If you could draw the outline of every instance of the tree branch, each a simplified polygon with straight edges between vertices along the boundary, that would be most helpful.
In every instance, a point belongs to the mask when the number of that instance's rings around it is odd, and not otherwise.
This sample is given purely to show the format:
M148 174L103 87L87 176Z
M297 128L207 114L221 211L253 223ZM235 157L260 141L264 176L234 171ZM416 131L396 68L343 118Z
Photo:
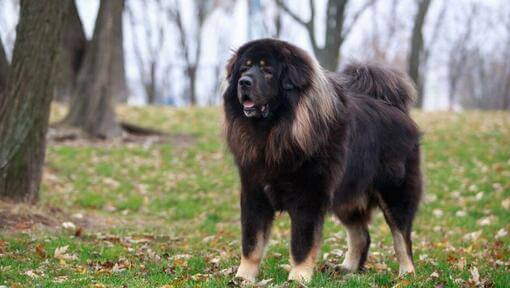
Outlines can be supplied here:
M428 45L425 46L423 54L423 59L424 63L427 63L431 52L435 43L436 43L438 38L440 35L439 31L441 27L444 20L447 9L448 3L448 1L445 1L436 21L432 34L432 37L429 42ZM472 13L475 14L475 12L473 9ZM472 14L470 17L473 16Z
M310 22L312 21L306 21L304 20L292 11L289 8L283 1L284 0L276 0L276 4L297 22L306 27L306 26L310 25ZM310 0L310 2L312 5L311 7L313 7L313 5L312 0Z
M353 18L349 26L346 27L342 33L341 38L341 39L345 39L351 31L355 25L358 20L368 8L375 4L375 2L378 0L368 0L353 16Z

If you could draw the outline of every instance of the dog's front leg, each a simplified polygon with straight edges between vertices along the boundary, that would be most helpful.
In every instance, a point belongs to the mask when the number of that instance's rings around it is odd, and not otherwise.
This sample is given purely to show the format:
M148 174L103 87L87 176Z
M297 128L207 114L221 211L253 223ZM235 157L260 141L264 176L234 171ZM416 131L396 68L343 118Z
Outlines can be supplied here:
M274 218L274 211L266 196L260 188L246 179L242 180L241 203L242 244L242 249L241 262L237 272L236 276L250 282L254 282L258 273L260 263L264 254L265 247L269 239L272 222Z
M309 207L300 209L298 208L289 210L292 224L291 231L291 246L290 250L291 254L291 265L292 267L288 279L303 282L309 282L312 278L317 255L320 249L321 235L324 218L324 214L320 209L316 209Z

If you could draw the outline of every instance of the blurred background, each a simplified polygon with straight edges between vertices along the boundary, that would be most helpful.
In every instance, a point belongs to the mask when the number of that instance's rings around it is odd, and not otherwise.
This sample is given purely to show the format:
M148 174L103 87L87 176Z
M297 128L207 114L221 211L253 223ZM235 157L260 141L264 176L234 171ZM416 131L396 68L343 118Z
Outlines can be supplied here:
M117 22L121 45L116 45L119 58L117 101L137 105L149 104L182 106L193 105L218 105L222 102L219 93L225 62L236 48L248 40L266 37L273 37L289 41L314 54L325 67L332 70L339 69L343 63L354 60L374 60L386 62L407 71L417 84L421 96L416 107L427 110L510 109L510 6L505 0L457 0L451 1L429 0L244 0L126 0L122 9L122 21ZM64 37L59 53L59 83L53 100L68 102L73 93L84 58L93 36L100 4L99 0L76 0L67 13ZM7 60L11 59L19 13L19 0L0 0L0 36Z

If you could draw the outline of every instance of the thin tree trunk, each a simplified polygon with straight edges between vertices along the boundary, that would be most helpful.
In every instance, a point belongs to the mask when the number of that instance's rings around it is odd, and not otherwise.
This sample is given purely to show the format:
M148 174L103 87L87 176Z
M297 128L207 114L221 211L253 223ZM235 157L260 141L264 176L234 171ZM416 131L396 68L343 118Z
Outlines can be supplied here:
M421 63L423 59L424 48L423 29L424 24L426 16L428 12L431 2L431 0L420 0L418 6L418 10L414 20L414 24L412 32L411 41L411 46L409 55L408 60L408 72L411 78L415 82L418 94L418 97L416 101L416 105L419 109L423 107L424 99L424 86Z
M2 92L5 88L5 84L6 84L9 67L9 64L6 55L1 38L0 39L0 98L2 93Z
M35 202L38 198L38 193L45 153L45 138L48 122L55 81L54 76L57 51L59 46L67 2L56 0L39 1L27 0L20 0L20 17L12 60L4 96L0 98L0 196L20 201Z
M57 87L55 92L54 99L58 101L62 101L69 100L77 82L77 77L83 62L87 42L84 29L74 0L69 5L67 10L63 35L57 59L59 69L57 71Z
M156 64L153 60L150 65L150 67L149 78L148 83L144 83L145 88L145 92L147 96L147 98L148 104L152 104L150 105L156 104L157 100L156 87L156 80L157 82L156 75Z
M196 73L197 71L196 66L192 65L188 68L189 87L189 91L190 95L189 94L190 99L190 103L193 107L194 106L197 104L196 87Z
M119 42L122 38L117 34L122 32L122 27L115 27L122 24L121 18L124 5L124 0L105 0L100 2L100 7L95 26L93 38L87 50L82 68L79 73L77 86L71 102L69 113L63 123L81 128L92 137L103 138L113 138L121 135L121 128L116 118L115 111L115 100L121 98L118 94L123 93L118 79L124 77L123 70L118 66L119 56Z

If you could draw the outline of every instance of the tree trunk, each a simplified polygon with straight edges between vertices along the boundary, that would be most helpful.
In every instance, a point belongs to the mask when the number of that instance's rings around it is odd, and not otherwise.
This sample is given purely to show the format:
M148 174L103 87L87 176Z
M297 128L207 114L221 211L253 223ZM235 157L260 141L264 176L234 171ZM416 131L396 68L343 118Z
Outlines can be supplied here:
M423 56L424 50L423 28L426 16L428 12L430 6L431 0L420 0L418 6L418 10L414 20L414 24L412 32L411 41L411 46L408 59L408 72L411 78L415 83L417 89L418 95L416 102L416 105L419 109L423 107L424 97L424 76L421 71L422 69L421 64Z
M119 66L119 47L122 47L122 43L117 43L123 38L116 34L122 32L122 27L116 27L122 24L121 18L124 5L124 0L105 0L100 2L100 7L95 26L93 38L88 46L83 65L78 75L77 86L71 101L69 113L63 123L81 128L91 137L102 138L113 138L121 135L121 128L116 118L115 111L115 100L121 98L120 94L125 92L121 88L119 79L125 77L123 73L124 69Z
M150 105L156 104L157 100L156 87L156 80L157 82L156 75L156 63L153 61L151 61L150 68L149 78L148 83L144 83L145 91L145 92L147 96L147 100L148 104L152 104Z
M197 67L193 65L188 68L189 92L190 105L195 106L197 104L196 89L196 77Z
M306 28L315 55L322 66L331 71L337 71L340 62L341 48L344 41L361 15L368 7L372 5L374 1L367 1L353 16L350 25L346 26L346 10L349 0L328 0L327 3L326 15L324 23L325 27L325 43L323 47L318 46L315 24L316 17L315 13L314 0L309 0L310 13L310 17L307 22L290 10L283 0L277 0L276 4L295 20Z
M57 86L54 97L55 100L60 101L69 100L77 82L77 77L83 62L87 42L84 29L74 0L69 5L67 10L62 40L57 59L57 64L59 68L57 70Z
M2 92L5 88L5 84L6 84L9 66L9 65L4 48L1 39L0 40L0 97L1 99Z
M340 62L340 49L343 42L343 37L342 33L345 20L345 12L348 0L329 0L327 6L327 12L325 24L326 25L325 44L323 48L319 48L314 44L314 51L318 59L322 66L331 71L336 71Z
M57 0L40 1L22 0L20 4L20 19L17 28L17 35L10 69L4 96L0 98L0 163L0 196L19 201L35 202L38 198L38 193L45 153L45 138L48 122L55 81L54 76L56 59L67 3Z
M112 82L114 87L113 89L115 99L123 103L127 103L128 97L128 92L127 83L125 75L124 57L123 38L123 19L122 14L124 6L124 0L108 0L111 1L122 2L121 6L117 7L116 13L119 14L113 18L113 22L114 36L115 38L112 44L113 54L112 74L113 80Z

